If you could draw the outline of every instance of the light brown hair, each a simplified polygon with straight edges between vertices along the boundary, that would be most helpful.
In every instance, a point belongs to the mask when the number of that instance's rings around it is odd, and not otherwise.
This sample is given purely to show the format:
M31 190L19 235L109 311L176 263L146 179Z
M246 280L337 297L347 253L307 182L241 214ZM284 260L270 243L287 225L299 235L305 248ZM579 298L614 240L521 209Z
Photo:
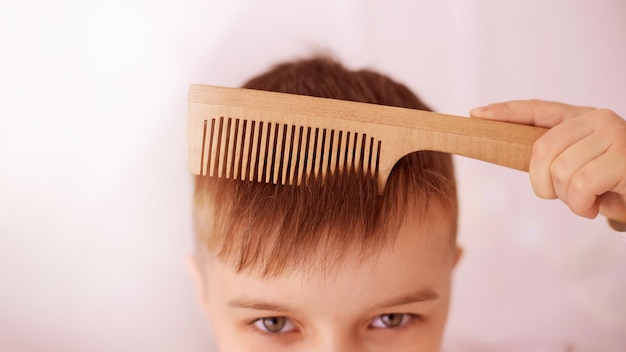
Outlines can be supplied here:
M426 225L430 218L443 216L451 223L452 233L447 240L455 243L457 212L456 186L451 155L429 151L420 151L405 156L395 165L382 195L378 194L376 178L372 175L349 170L311 179L299 186L286 186L199 176L195 178L194 218L197 244L202 249L207 249L221 260L230 264L239 272L249 270L264 276L275 276L290 268L331 267L356 250L363 259L378 252L395 239L395 232L404 217L407 206L415 206ZM322 57L280 64L243 84L248 88L426 110L431 110L405 86L371 70L350 71L334 60ZM324 263L318 263L321 252Z

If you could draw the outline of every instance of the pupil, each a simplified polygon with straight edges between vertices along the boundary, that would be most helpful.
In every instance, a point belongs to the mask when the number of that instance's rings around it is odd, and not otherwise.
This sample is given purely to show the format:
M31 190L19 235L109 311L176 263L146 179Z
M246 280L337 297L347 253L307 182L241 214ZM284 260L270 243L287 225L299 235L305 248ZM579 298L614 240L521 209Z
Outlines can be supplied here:
M286 321L285 317L270 317L268 318L264 318L263 320L263 324L266 329L271 332L278 332L282 330L284 328Z
M387 314L380 317L386 327L395 327L399 326L402 321L403 315L401 314Z

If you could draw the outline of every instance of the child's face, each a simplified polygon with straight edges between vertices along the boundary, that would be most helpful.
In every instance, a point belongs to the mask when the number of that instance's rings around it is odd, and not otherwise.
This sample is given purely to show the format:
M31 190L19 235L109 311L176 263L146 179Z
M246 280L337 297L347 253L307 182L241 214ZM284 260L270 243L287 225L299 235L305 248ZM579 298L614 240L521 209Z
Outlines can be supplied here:
M363 261L353 258L340 262L335 270L330 272L294 270L274 278L261 278L253 274L236 273L231 267L214 258L206 260L203 264L204 279L198 277L201 300L214 330L216 342L222 351L439 351L449 306L451 273L461 251L451 247L449 221L429 221L426 226L415 221L418 216L407 215L413 219L407 219L401 227L396 241L378 255Z

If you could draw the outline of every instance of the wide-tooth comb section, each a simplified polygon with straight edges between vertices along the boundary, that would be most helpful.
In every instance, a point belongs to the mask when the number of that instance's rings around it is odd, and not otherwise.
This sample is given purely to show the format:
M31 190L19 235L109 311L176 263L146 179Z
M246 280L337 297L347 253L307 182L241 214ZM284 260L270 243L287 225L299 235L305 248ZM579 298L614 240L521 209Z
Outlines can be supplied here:
M300 185L310 177L319 177L340 172L355 172L376 175L378 170L381 142L362 133L322 128L317 128L226 117L204 120L200 166L202 175L240 180L289 185Z
M242 180L293 185L305 182L310 177L318 177L337 172L367 172L377 177L378 192L384 191L387 178L398 160L412 152L428 150L461 155L520 170L528 171L533 142L546 132L544 128L462 117L403 108L249 89L228 88L193 84L189 90L187 120L187 145L191 172L196 175L207 175Z

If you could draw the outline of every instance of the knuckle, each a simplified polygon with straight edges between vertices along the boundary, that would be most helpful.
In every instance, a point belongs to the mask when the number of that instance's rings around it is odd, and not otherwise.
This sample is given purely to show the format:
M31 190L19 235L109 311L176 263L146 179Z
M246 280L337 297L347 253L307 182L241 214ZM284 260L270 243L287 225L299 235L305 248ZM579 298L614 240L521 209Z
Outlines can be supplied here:
M545 101L538 99L531 99L526 101L530 106L531 107L531 111L539 111L543 108L546 103Z
M549 155L550 151L550 143L544 138L540 138L534 142L532 149L532 156L535 158L539 159L543 159L547 157Z
M605 108L600 108L595 110L595 113L606 118L615 119L613 118L619 117L613 110Z
M588 173L581 171L572 176L568 187L567 196L569 202L568 205L571 210L577 215L589 218L594 218L597 212L594 209L595 194L590 194L589 187L590 178Z
M568 193L581 194L585 193L589 188L589 177L587 173L583 171L581 171L572 176L569 185L569 189Z
M501 103L495 103L488 105L488 111L497 116L506 120L510 118L512 114L513 108L511 104L511 102L503 102Z
M624 125L624 120L616 113L612 110L604 108L600 108L592 111L590 115L596 123L600 124L600 126L609 127L616 127Z
M570 172L567 167L567 163L561 158L556 158L552 163L550 167L550 172L554 181L557 183L565 184L570 177Z

